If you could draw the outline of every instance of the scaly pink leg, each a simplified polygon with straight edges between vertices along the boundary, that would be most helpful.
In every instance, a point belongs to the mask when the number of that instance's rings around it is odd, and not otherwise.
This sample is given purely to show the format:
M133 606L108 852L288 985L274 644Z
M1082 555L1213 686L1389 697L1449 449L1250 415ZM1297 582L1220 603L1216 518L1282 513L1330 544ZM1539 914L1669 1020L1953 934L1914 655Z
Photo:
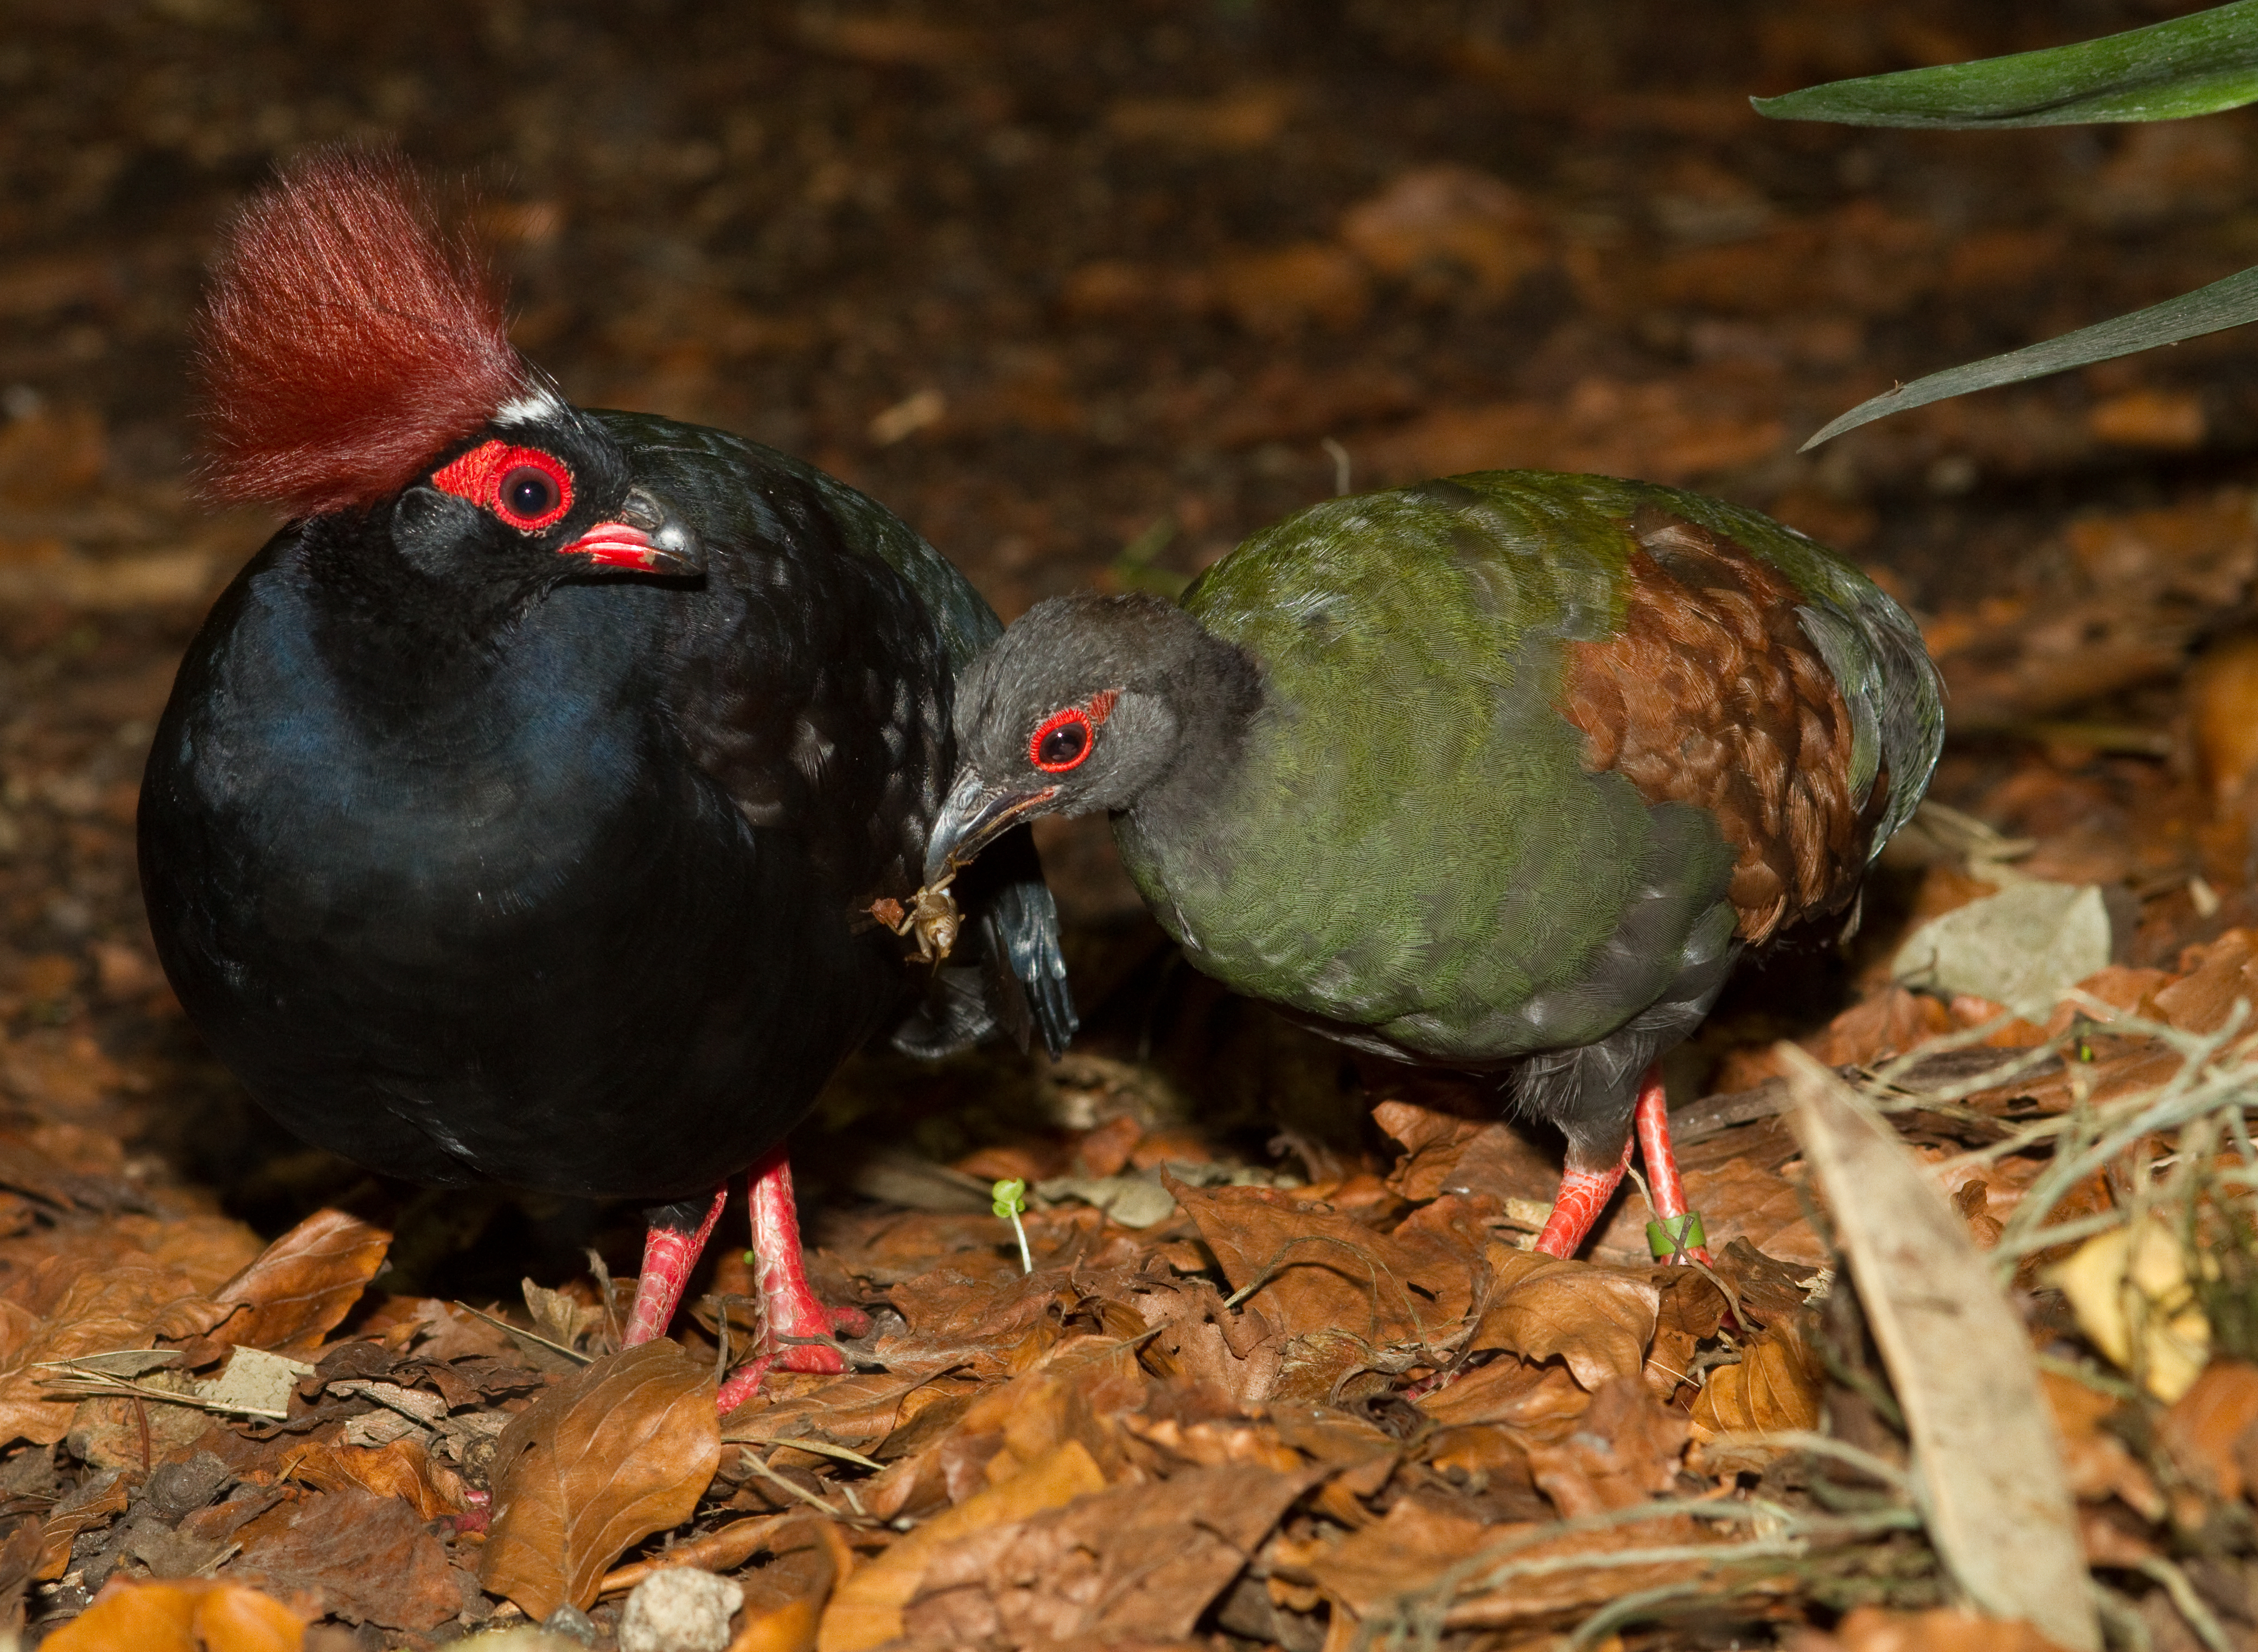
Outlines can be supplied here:
M1687 1203L1683 1181L1676 1164L1669 1136L1667 1104L1658 1063L1648 1067L1635 1110L1635 1133L1646 1165L1654 1214L1659 1223L1672 1223L1687 1214ZM1713 1260L1705 1245L1698 1242L1676 1247L1665 1259L1693 1259L1708 1266Z
M716 1191L703 1221L694 1232L657 1225L649 1226L636 1294L621 1339L621 1347L633 1347L652 1340L664 1333L727 1199L726 1187Z
M1563 1259L1573 1257L1626 1173L1634 1141L1627 1136L1621 1159L1611 1166L1599 1170L1578 1164L1573 1147L1549 1220L1533 1244L1534 1251Z
M771 1340L786 1336L859 1336L870 1330L869 1316L852 1308L828 1308L815 1297L806 1280L789 1163L781 1144L753 1167L749 1180L753 1248L764 1305L766 1326ZM750 1396L769 1368L820 1374L843 1372L846 1364L837 1350L818 1344L771 1342L771 1350L731 1373L716 1400L725 1413Z

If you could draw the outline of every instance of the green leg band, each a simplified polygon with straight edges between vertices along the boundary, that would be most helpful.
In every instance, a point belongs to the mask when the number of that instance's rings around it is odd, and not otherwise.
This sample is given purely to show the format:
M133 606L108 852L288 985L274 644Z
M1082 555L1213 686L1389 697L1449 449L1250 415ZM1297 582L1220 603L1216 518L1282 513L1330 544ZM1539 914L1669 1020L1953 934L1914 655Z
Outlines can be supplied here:
M1700 1213L1689 1210L1679 1216L1664 1221L1651 1221L1645 1227L1651 1254L1659 1260L1666 1260L1706 1244L1706 1237Z

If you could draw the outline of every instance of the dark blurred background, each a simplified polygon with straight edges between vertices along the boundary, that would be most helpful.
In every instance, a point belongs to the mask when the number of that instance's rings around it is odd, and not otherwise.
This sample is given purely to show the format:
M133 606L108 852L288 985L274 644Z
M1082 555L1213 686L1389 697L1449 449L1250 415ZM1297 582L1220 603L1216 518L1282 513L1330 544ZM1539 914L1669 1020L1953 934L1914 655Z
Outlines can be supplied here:
M1491 465L1599 470L1691 486L1768 510L1857 556L1918 612L1955 677L1957 747L1940 792L1970 798L2075 711L2094 752L2168 760L2179 663L2242 615L2258 555L2241 481L2258 429L2247 331L1890 421L1804 457L1795 446L1833 414L1895 381L2155 301L2258 260L2252 120L1999 134L1918 135L1764 122L1748 94L2085 38L2194 9L2102 0L1661 4L1656 0L1122 0L1102 5L852 6L9 0L0 36L0 1071L1 1100L211 1176L258 1220L337 1192L344 1173L277 1155L170 1010L142 932L130 840L138 769L177 654L210 596L274 524L195 507L187 333L214 230L278 158L316 143L394 143L435 174L470 174L515 295L517 341L574 399L723 425L806 456L884 500L959 563L1007 619L1041 596L1098 583L1169 587L1259 525L1337 491ZM1185 991L1093 830L1047 840L1099 1044L1129 1063L1169 1041L1161 1004ZM1836 967L1769 975L1776 1025L1824 1020L1844 978ZM1332 1061L1260 1035L1260 1092Z

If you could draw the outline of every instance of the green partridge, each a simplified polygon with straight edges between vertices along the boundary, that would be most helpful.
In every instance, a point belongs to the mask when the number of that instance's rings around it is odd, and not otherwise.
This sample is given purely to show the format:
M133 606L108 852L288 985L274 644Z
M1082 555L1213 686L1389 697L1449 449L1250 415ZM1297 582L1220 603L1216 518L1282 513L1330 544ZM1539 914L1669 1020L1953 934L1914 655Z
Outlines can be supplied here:
M1512 1103L1566 1133L1566 1173L1539 1250L1573 1254L1644 1144L1665 1253L1696 1252L1655 1063L1700 1024L1738 956L1800 921L1850 910L1867 865L1921 797L1942 741L1940 681L1909 616L1862 573L1809 538L1753 512L1658 486L1590 476L1497 471L1324 502L1252 537L1203 575L1177 606L1144 596L1072 595L1029 610L959 680L956 777L928 846L927 878L943 881L1008 827L1040 814L1108 811L1125 868L1156 918L1198 968L1363 1051L1502 1076Z

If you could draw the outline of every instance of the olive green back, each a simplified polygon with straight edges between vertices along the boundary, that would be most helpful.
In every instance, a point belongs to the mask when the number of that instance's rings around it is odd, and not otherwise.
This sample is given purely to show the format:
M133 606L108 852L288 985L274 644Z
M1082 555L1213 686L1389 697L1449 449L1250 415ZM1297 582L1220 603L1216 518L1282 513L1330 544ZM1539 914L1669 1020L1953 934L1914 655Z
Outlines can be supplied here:
M1727 946L1735 915L1723 897L1733 855L1705 811L1648 806L1622 776L1585 770L1582 734L1558 711L1567 643L1609 638L1622 623L1633 511L1651 502L1736 540L1786 575L1808 599L1805 624L1852 699L1868 782L1879 761L1916 783L1892 785L1886 829L1908 814L1935 756L1936 691L1910 621L1869 580L1812 542L1752 513L1665 488L1596 477L1490 471L1320 504L1248 539L1196 583L1183 605L1211 631L1244 647L1263 669L1267 698L1213 832L1160 862L1128 815L1118 833L1132 878L1200 966L1235 987L1438 1060L1475 1065L1599 1039L1660 996L1686 961Z

